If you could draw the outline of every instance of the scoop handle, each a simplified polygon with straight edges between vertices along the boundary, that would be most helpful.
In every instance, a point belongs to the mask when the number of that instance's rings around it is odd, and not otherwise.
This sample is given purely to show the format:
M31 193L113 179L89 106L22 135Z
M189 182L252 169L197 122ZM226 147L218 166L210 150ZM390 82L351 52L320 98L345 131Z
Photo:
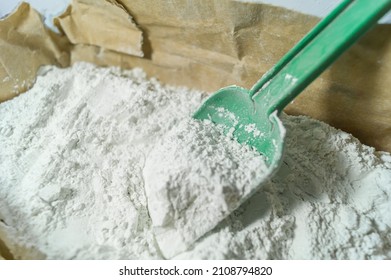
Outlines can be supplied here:
M339 5L317 25L270 70L256 83L250 91L250 94L255 102L260 102L266 108L268 115L275 111L280 112L300 93L329 66L345 51L352 45L366 32L386 13L391 9L391 0L376 0L372 1L364 0L345 0Z

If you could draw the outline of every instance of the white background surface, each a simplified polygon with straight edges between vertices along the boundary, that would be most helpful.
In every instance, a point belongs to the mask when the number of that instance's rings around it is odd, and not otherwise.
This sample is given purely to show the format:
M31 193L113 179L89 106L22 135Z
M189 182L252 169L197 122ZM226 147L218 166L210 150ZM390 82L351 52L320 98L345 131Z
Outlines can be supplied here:
M52 18L63 12L63 10L67 7L71 0L23 0L29 3L44 16L46 24L52 27ZM0 18L1 18L13 11L20 2L23 2L20 0L0 0Z
M267 3L272 5L281 6L304 13L322 17L326 14L337 4L342 0L241 0L239 1L246 2ZM24 0L29 3L44 15L46 24L50 26L52 17L57 15L65 9L70 0ZM19 0L1 0L0 5L0 18L11 12L21 1ZM391 23L391 11L380 21L383 23ZM377 1L375 0L367 0L370 1Z

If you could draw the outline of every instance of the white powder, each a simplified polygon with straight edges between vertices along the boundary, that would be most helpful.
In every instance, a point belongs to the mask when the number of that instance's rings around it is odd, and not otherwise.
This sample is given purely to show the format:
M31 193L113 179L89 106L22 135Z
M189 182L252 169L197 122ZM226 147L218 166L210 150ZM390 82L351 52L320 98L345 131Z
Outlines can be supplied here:
M224 135L223 127L217 126L206 120L201 122L186 117L161 140L148 156L144 170L144 175L149 212L153 222L155 235L161 250L165 257L175 256L178 252L186 250L196 240L212 229L240 205L241 201L249 196L260 183L265 180L269 173L263 158L260 154L246 146L243 146Z
M79 64L69 69L50 68L44 77L39 77L33 89L17 98L0 106L0 141L3 148L0 153L0 189L2 229L8 233L5 239L11 241L11 249L17 258L33 258L37 257L56 258L161 258L151 227L144 190L142 174L146 153L151 145L182 118L194 110L201 100L200 93L160 86L156 81L147 81L141 69L122 73L117 69L99 69L87 64Z
M68 69L47 68L30 91L8 102L0 103L0 238L4 240L16 258L82 258L103 259L162 258L160 237L169 235L170 228L187 229L175 232L183 239L168 255L190 247L175 258L237 258L306 259L351 258L356 259L391 258L391 156L387 153L377 153L348 134L309 118L282 116L287 130L286 153L282 167L272 180L216 227L191 246L187 241L186 231L198 235L197 230L185 227L198 222L191 219L191 211L202 211L206 221L217 218L208 216L209 198L220 199L223 212L233 207L236 195L231 196L230 190L246 190L260 174L256 172L261 163L258 156L217 133L207 134L214 129L207 124L191 121L188 116L203 102L201 93L181 88L162 86L155 80L147 80L140 69L122 72L115 68L98 68L81 62ZM176 195L180 196L162 216L154 214L156 203L165 203ZM172 182L192 183L175 191ZM158 191L171 190L159 201ZM250 162L248 169L237 167ZM234 187L226 192L225 185ZM199 193L204 186L207 192ZM180 173L183 178L173 178ZM189 205L185 212L179 210ZM198 152L190 148L206 150ZM154 219L155 229L149 216Z
M391 156L387 153L375 154L374 149L361 144L349 134L335 129L323 123L304 117L283 116L283 122L287 129L287 142L286 153L282 167L270 182L215 229L206 236L190 251L179 256L179 258L198 258L285 259L391 259Z

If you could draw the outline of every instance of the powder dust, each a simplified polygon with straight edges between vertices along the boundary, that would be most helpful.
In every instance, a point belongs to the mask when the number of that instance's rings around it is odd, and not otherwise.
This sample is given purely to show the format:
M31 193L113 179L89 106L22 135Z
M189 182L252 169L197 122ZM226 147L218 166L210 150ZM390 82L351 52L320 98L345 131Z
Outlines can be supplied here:
M192 90L162 85L154 79L147 79L142 70L122 71L116 68L101 68L85 63L78 63L64 70L49 66L43 69L33 88L26 93L0 105L0 237L16 258L81 259L160 259L165 257L157 241L158 233L150 217L156 201L148 199L156 194L144 184L154 180L171 181L147 172L152 165L165 171L169 159L153 149L175 129L182 128L184 133L194 131L190 117L205 97L202 93ZM287 131L285 156L280 171L246 202L195 243L187 243L183 252L170 257L187 259L391 259L391 156L364 145L350 135L313 119L283 115L282 119ZM202 177L190 172L192 180L204 180L201 186L208 186L207 182L217 182L227 174L236 174L237 164L256 161L257 157L247 150L247 157L235 158L214 174L202 173ZM172 155L185 155L190 160L173 166L182 167L197 166L201 161L175 144L169 148ZM249 170L255 171L246 177L244 188L260 166L254 163ZM194 148L205 147L205 143L194 140ZM236 185L241 179L234 176L229 185ZM213 167L213 158L204 157ZM223 150L222 158L230 154ZM187 193L181 192L185 202Z

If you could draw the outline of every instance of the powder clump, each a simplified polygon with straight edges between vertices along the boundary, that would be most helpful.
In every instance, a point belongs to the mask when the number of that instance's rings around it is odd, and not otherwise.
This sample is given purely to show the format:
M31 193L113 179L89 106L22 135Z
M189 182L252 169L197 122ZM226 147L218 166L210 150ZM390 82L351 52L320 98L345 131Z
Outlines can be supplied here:
M171 257L191 246L197 239L209 231L239 206L242 201L250 195L269 173L263 157L256 151L245 145L240 144L234 140L224 135L223 127L214 124L207 120L200 121L189 118L185 118L163 137L148 155L144 171L145 184L149 211L154 226L155 236L164 255Z

